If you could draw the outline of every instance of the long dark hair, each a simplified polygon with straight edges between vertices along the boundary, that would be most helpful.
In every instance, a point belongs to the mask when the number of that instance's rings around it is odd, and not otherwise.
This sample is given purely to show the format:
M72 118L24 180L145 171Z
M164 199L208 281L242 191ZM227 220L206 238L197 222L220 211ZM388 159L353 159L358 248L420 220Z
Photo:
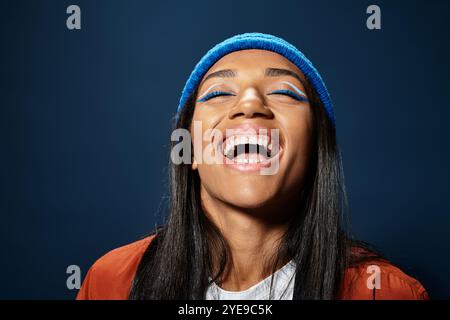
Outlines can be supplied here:
M352 253L355 247L367 247L362 243L351 240L348 234L347 208L340 154L337 146L335 129L328 117L319 98L308 82L306 88L312 109L314 126L310 167L303 188L299 192L299 210L279 244L278 250L272 260L274 271L281 261L293 259L296 264L294 299L336 299L341 289L344 272L347 267L358 262ZM227 242L218 229L207 217L203 211L200 200L200 179L197 171L192 170L189 164L176 165L170 162L170 197L169 212L165 226L155 229L156 236L147 249L142 258L134 279L129 297L131 299L204 299L206 290L210 283L208 277L213 281L220 280L226 272L231 258ZM197 92L193 93L176 120L175 127L189 129L191 124ZM367 249L363 259L377 256Z

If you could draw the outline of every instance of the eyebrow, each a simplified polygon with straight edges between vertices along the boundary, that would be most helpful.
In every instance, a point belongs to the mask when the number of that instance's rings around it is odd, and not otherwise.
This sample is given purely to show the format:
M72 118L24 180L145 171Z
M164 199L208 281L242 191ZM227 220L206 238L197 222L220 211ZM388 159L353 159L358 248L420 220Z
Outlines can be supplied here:
M295 72L287 69L275 68L267 68L264 75L269 77L290 76L294 77L295 78L302 83L303 86L306 86L305 81ZM227 78L236 77L237 73L234 70L230 69L222 69L224 70L219 70L211 73L205 77L198 87L200 88L202 84L208 80L208 79L216 77L223 78Z
M305 81L295 72L287 69L271 68L267 68L265 71L265 76L273 77L284 76L291 76L299 80L302 85L305 86Z
M219 70L211 73L205 77L198 87L200 88L202 84L208 80L208 79L216 77L227 78L234 77L236 76L236 72L234 70L228 69L222 69L224 70Z

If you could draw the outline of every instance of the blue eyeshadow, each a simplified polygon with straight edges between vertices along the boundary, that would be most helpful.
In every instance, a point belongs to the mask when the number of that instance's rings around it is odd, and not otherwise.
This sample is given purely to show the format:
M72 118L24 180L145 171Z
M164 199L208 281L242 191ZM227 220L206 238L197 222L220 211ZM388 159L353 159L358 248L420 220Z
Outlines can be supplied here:
M304 96L302 96L290 90L282 89L284 90L276 90L269 93L269 95L276 94L286 95L291 97L299 101L308 101L308 99Z
M204 97L201 99L197 100L197 102L204 102L212 98L219 96L233 96L234 94L227 92L219 91L215 91L208 94Z

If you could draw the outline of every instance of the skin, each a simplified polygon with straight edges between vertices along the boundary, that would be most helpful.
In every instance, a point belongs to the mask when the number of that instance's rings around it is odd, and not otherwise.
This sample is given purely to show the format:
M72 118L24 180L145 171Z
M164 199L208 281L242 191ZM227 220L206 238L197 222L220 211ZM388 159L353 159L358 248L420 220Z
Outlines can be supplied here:
M216 97L208 101L196 103L193 120L201 121L203 133L208 129L218 129L225 135L226 129L241 124L250 124L279 129L280 147L284 150L280 155L278 172L273 175L262 175L257 172L242 172L221 164L197 163L194 158L192 169L198 171L201 181L201 200L204 211L220 230L229 244L232 257L228 272L220 285L224 290L239 291L247 289L270 275L264 268L266 259L274 253L279 240L285 232L289 224L289 219L296 211L296 205L305 175L308 168L312 130L312 114L309 102L299 101L283 94L268 94L275 90L292 89L283 82L287 81L306 93L304 82L305 77L297 67L281 55L263 50L243 50L228 54L214 64L203 78L198 91L198 97L204 96L206 90L216 84L213 90L230 92L235 95ZM286 74L267 76L267 68L288 70L296 74L299 78ZM218 71L231 69L235 75L228 74L210 77ZM204 149L211 141L203 141ZM191 129L191 133L195 139L195 132Z

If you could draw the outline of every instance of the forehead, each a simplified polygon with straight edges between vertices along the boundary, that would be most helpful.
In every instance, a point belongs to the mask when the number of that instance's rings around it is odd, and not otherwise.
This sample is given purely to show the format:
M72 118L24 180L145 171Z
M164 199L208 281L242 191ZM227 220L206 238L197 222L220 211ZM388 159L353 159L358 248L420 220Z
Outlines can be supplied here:
M233 52L226 55L219 60L210 68L205 76L213 72L224 69L240 70L244 70L274 68L287 69L296 72L304 79L304 74L291 62L283 56L277 53L269 51L256 49L249 49L247 50L242 50Z

